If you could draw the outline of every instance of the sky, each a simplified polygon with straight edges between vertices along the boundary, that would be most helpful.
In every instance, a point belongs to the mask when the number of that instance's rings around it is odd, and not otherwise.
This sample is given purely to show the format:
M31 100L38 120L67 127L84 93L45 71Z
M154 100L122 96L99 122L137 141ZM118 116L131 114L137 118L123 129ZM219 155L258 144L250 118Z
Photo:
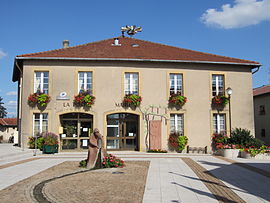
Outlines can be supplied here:
M120 0L47 0L0 0L0 95L8 112L8 117L16 117L17 83L12 82L13 63L16 55L62 48L62 40L70 40L70 46L121 36L120 27L127 25L134 25L143 27L143 31L135 35L135 38L151 41L184 48L238 58L257 61L263 65L258 72L253 75L253 88L270 84L270 11L270 0L168 0L138 0L134 1Z

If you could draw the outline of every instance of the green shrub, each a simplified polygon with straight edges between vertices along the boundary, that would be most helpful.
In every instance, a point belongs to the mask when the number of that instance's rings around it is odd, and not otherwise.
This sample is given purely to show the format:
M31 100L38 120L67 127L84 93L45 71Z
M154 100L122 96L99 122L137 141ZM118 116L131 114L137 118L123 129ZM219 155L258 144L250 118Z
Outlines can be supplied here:
M180 136L177 138L178 146L178 150L181 152L184 150L186 145L187 145L188 139L186 136Z
M34 136L30 136L28 139L28 144L30 149L35 149L35 139L37 143L37 149L38 149L42 150L43 148L44 142L44 138L39 136L38 135L37 140Z
M81 160L79 164L79 167L86 168L87 166L87 159L83 160Z
M262 146L263 144L263 142L262 141L257 139L252 136L250 131L246 129L238 128L234 128L236 129L233 129L231 136L228 140L229 143L231 144L240 145L244 147L256 147L258 148Z

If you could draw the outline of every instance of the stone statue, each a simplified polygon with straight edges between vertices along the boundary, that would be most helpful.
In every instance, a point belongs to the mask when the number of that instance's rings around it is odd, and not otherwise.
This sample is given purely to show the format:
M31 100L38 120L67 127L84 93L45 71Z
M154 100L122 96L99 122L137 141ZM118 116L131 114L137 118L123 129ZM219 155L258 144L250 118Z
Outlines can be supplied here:
M102 148L103 148L103 136L102 136L97 128L95 128L93 132L90 136L89 142L88 153L87 164L87 168L91 169L92 168L101 168L102 166L102 160L104 156Z

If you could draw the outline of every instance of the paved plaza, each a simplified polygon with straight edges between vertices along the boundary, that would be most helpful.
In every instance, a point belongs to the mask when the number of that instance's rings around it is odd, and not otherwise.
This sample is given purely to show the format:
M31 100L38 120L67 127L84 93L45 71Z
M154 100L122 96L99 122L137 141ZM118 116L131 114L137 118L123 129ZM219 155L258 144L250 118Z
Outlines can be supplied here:
M115 155L127 161L131 160L142 161L150 161L150 164L143 198L143 202L147 203L156 202L173 202L177 203L203 202L207 203L216 202L249 202L251 203L270 202L270 192L269 188L270 182L270 161L265 161L238 158L234 160L229 160L209 155L195 154L190 155L173 153L161 154L134 152L114 152ZM43 155L39 152L34 156L34 151L28 149L23 151L19 148L13 146L9 144L0 144L0 191L22 180L32 176L51 167L67 161L79 161L86 158L87 153L61 153L53 155Z

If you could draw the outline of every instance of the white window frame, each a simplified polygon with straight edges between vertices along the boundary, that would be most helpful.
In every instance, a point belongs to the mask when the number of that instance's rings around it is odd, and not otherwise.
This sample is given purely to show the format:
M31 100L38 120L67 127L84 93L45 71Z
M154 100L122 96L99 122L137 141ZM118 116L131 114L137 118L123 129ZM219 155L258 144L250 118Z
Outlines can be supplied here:
M169 76L170 83L169 90L171 95L171 89L173 83L174 85L173 90L174 92L172 93L176 94L178 91L182 94L180 95L183 95L183 74L181 73L170 73ZM180 81L181 81L180 83L177 79L177 75L181 76L180 77ZM171 75L173 76L173 82L172 84ZM180 86L180 90L177 90L177 87ZM181 84L178 84L179 83Z
M124 87L125 95L130 94L139 94L139 73L137 72L125 72L124 77L125 82L124 83ZM136 87L134 77L134 75L137 75L137 90ZM129 79L129 84L126 83L127 79ZM129 78L128 76L129 74Z
M215 89L216 93L217 94L213 95L214 94L213 89L213 83L212 86L212 95L215 96L219 95L220 94L219 89L219 83L220 79L219 81L219 76L222 76L223 80L222 83L223 81L223 92L220 93L222 93L221 95L225 94L224 93L225 87L225 83L224 79L225 81L225 76L222 74L213 74L212 76L212 84L214 80L215 82ZM214 77L216 78L213 79L213 77Z
M38 91L37 86L37 75L35 74L40 73L41 73L40 80L40 92L49 94L49 72L47 71L35 71L34 74L34 92L36 93ZM45 72L48 73L48 87L47 92L44 92L44 74Z
M170 114L170 124L171 122L171 117L174 117L174 130L172 131L179 132L183 135L184 135L184 114ZM181 117L180 121L181 123L182 130L178 129L178 124L179 120L178 122L178 117ZM170 131L171 132L172 132L171 128ZM169 127L172 128L172 127L173 126Z
M37 113L33 113L33 136L35 136L35 124L36 118L35 120L35 115L39 114L39 120L38 118L39 122L39 133L42 133L43 125L43 116L46 114L47 116L47 120L46 118L47 122L47 129L48 127L48 113Z
M214 113L213 116L213 131L214 133L218 133L219 134L224 132L225 134L226 132L226 114L222 114ZM221 119L223 116L224 128L225 129L221 129Z
M83 73L83 90L85 91L90 90L91 93L93 93L93 72L91 71L79 71L78 74L78 94L81 90L80 81L80 73ZM87 89L87 73L90 73L90 79L91 83L89 83L90 85L90 89Z

